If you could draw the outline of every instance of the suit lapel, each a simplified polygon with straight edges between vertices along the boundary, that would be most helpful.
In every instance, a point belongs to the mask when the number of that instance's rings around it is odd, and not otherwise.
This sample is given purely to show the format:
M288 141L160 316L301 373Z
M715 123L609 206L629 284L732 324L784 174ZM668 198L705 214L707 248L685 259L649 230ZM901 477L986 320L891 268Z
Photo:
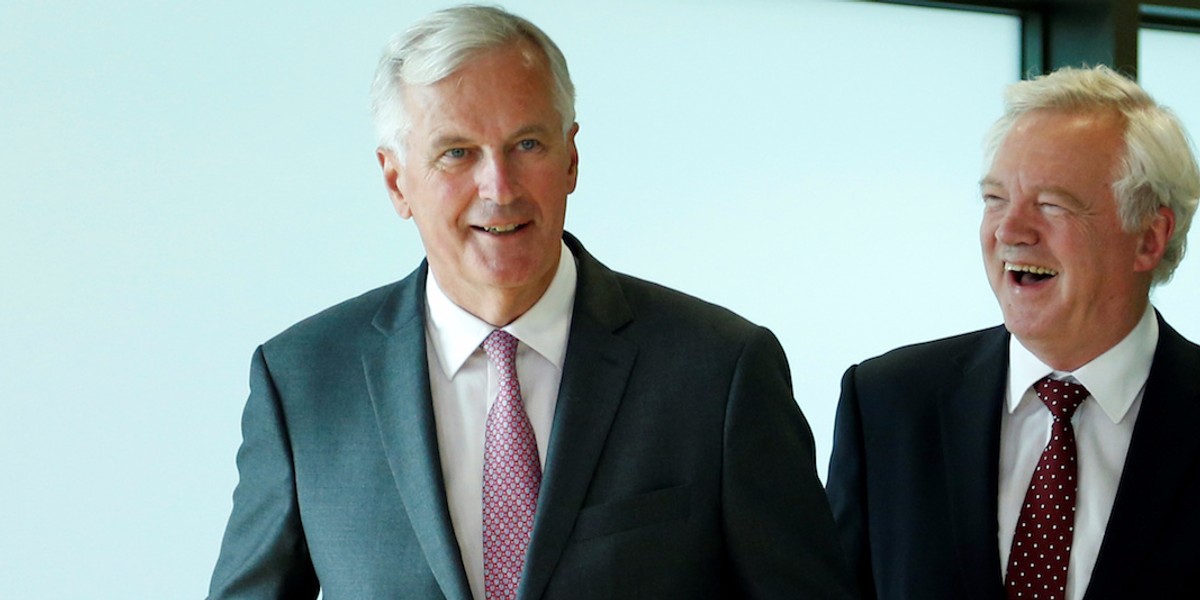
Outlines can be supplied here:
M518 598L541 598L559 561L583 502L633 366L636 347L613 334L632 317L614 274L590 256L574 238L567 233L564 237L578 264L578 281L567 352L548 448L546 464L525 571Z
M1172 474L1190 472L1200 450L1200 437L1195 434L1195 425L1200 422L1200 357L1198 351L1162 320L1159 316L1160 336L1112 510L1085 598L1124 597L1131 579L1144 570L1139 567L1150 555L1153 541L1160 538L1174 518L1176 510L1194 510L1192 506L1180 507L1176 499L1184 480Z
M471 596L459 550L450 519L441 470L429 381L424 318L424 285L427 268L423 265L399 284L377 313L373 324L383 335L378 346L366 349L362 357L369 390L387 459L413 529L434 576L447 599L469 600Z
M940 404L941 430L945 443L943 450L953 531L964 589L979 598L1001 597L1000 560L997 537L999 437L1002 403L1006 386L1008 336L1001 326L983 333L984 338L974 351L959 357L963 379L960 385L947 391Z

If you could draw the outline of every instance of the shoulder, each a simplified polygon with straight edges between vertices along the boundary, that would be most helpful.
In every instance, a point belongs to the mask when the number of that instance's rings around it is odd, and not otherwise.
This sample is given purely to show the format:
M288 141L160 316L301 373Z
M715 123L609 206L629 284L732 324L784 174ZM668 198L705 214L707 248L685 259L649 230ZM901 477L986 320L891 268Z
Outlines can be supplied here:
M1186 338L1171 326L1160 313L1156 313L1159 325L1159 346L1168 348L1176 352L1193 355L1194 356L1200 356L1200 345Z
M1167 323L1165 319L1159 313L1159 337L1152 368L1152 375L1165 376L1169 378L1181 378L1187 380L1194 380L1195 372L1200 369L1200 345L1186 338Z
M787 371L785 352L775 335L767 328L756 324L727 308L668 287L625 274L613 273L629 315L628 323L615 329L616 336L639 345L643 357L658 365L678 361L683 357L716 373L738 365L777 365L782 370Z
M726 308L669 287L610 269L588 253L576 239L567 235L566 242L578 260L578 279L574 313L576 318L593 319L602 329L615 332L626 338L653 337L664 343L687 341L697 343L709 340L726 343L748 339L764 329Z
M919 384L952 372L960 372L974 361L986 358L1003 358L1007 353L1008 334L1002 325L985 329L920 343L903 346L864 361L852 369L860 381L912 382Z
M730 309L674 289L629 275L617 273L616 276L635 319L641 326L673 330L711 329L714 334L722 335L745 336L758 329L756 325Z
M374 314L399 283L395 282L369 291L322 310L292 325L268 341L267 345L278 345L298 341L340 336L347 332L347 328L354 330L364 325L369 326Z
M327 308L292 325L266 342L263 349L270 354L322 351L337 352L349 347L357 347L378 336L381 330L390 330L404 320L423 315L424 266L403 279L371 290Z

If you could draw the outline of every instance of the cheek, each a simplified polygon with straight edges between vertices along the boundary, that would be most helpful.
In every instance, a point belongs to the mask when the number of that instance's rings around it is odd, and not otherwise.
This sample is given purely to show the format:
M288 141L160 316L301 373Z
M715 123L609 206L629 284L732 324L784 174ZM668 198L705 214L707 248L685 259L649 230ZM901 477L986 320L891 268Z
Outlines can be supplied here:
M1125 238L1119 234L1099 232L1082 228L1068 230L1061 230L1060 234L1051 239L1051 248L1060 260L1067 261L1096 268L1112 261L1114 257L1122 253L1125 242Z
M995 244L995 225L985 216L981 222L979 230L979 238L981 247L985 252L991 249Z
M462 219L475 196L472 187L459 181L449 180L444 180L430 183L426 188L419 210L425 214L426 218L448 223L455 223ZM414 213L419 209L414 208Z

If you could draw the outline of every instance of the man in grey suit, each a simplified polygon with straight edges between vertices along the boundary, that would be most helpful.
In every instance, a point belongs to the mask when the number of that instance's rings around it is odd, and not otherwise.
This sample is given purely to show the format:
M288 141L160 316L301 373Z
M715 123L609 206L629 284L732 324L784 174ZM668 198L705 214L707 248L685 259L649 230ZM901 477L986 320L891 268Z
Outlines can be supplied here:
M983 264L1004 318L1003 326L901 348L851 367L843 377L827 490L856 577L866 597L884 599L1046 599L1172 598L1195 594L1200 519L1200 348L1177 333L1148 301L1152 286L1167 281L1180 261L1200 194L1200 173L1180 122L1132 81L1104 67L1066 70L1010 86L1005 97L1006 111L990 135L988 170L981 182Z
M792 397L787 361L774 335L720 307L608 270L563 229L567 195L575 188L578 163L572 86L562 54L539 28L499 9L460 6L425 17L389 46L377 74L373 95L383 175L396 212L415 223L428 257L409 277L345 302L297 324L260 347L254 355L233 509L209 591L211 598L362 598L847 598L849 582L815 466L811 432Z

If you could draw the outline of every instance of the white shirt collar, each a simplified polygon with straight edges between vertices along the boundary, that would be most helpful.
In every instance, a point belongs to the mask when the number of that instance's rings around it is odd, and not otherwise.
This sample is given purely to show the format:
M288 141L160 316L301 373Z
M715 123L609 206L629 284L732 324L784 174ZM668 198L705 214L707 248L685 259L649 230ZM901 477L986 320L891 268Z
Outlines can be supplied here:
M561 370L565 359L567 341L576 286L577 272L574 257L566 245L562 242L559 264L550 285L535 305L503 329L511 334ZM430 273L426 279L426 314L428 334L447 377L451 380L495 327L473 315L451 301Z
M1048 375L1061 379L1073 379L1084 386L1114 424L1123 419L1147 380L1159 336L1159 328L1153 307L1148 303L1145 313L1131 332L1115 346L1073 372L1056 371L1042 362L1020 343L1016 336L1011 336L1010 341L1008 410L1011 414L1025 396L1024 392L1040 379Z

